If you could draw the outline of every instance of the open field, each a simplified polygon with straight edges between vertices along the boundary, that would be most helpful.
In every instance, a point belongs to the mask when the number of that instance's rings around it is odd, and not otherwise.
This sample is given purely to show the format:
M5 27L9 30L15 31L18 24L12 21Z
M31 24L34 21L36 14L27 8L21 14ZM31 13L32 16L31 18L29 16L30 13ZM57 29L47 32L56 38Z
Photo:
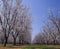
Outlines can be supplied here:
M0 45L0 49L60 49L60 45L26 45L18 46L14 46L10 44L6 44L8 45L5 47L2 45Z

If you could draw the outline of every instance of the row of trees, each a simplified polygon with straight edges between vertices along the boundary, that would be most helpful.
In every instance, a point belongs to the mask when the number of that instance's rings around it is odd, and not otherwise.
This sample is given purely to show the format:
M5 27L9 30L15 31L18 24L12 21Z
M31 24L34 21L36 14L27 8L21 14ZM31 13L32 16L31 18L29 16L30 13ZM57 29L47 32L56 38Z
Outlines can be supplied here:
M4 44L5 47L7 43L14 43L12 44L16 45L16 43L21 44L26 44L31 43L31 28L32 30L31 23L31 16L29 10L29 8L28 7L23 5L22 2L22 0L1 0L0 5L1 3L0 8L0 42ZM43 27L42 31L37 35L36 36L34 40L33 41L34 43L43 44L60 44L59 40L60 42L60 17L53 15L53 14L52 12L49 16L49 20Z
M30 43L31 41L31 16L29 12L29 8L27 6L23 6L22 4L22 0L1 0L0 5L1 3L0 8L0 29L1 27L0 32L0 39L2 42L2 44L3 42L5 47L8 42L8 40L9 38L11 42L13 40L15 46L16 44L16 40L18 37L19 43Z
M60 44L60 17L58 15L54 15L51 11L51 14L49 14L48 21L49 22L45 23L45 25L43 27L42 31L39 31L41 32L37 35L36 36L34 40L33 39L34 43L43 44Z

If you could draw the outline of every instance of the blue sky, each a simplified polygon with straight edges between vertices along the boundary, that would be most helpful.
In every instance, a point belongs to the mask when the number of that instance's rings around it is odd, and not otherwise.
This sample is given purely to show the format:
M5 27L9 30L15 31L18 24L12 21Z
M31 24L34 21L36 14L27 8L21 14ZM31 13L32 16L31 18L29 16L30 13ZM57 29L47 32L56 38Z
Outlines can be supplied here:
M55 12L60 11L60 0L23 0L23 4L26 5L28 5L30 8L30 10L32 14L32 29L33 27L32 34L32 38L36 37L34 36L37 35L42 28L43 24L44 26L44 21L49 21L47 20L49 9L51 9Z

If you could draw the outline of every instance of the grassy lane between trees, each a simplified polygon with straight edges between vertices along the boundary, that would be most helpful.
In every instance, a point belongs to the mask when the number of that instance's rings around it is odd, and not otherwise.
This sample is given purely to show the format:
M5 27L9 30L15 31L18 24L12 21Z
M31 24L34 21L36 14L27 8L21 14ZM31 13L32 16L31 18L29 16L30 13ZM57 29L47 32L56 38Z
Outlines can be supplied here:
M11 45L13 44L7 44L7 46L5 48L1 43L0 45L0 49L60 49L60 45L23 45L17 46L19 45L16 46Z

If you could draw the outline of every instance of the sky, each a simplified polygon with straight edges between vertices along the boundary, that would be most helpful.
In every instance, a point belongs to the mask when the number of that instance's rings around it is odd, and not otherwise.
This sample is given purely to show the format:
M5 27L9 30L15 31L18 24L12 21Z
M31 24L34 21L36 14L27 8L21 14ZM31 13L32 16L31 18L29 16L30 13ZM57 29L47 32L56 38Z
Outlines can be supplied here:
M60 0L23 0L23 4L26 5L28 5L30 8L30 10L32 14L32 39L41 31L42 27L43 26L45 21L49 21L48 20L47 16L48 18L49 9L53 10L54 13L58 11L60 11Z

